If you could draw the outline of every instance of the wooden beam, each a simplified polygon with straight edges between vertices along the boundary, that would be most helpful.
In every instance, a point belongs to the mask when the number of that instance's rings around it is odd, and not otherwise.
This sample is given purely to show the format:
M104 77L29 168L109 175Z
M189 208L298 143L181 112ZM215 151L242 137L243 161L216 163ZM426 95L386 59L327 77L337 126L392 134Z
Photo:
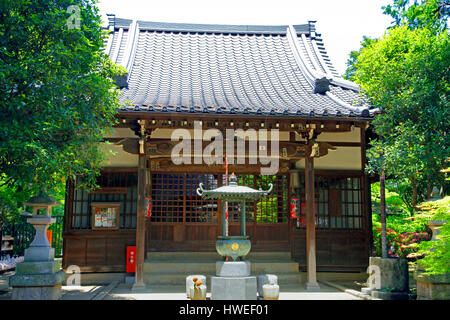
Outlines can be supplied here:
M315 223L315 210L314 187L314 157L309 156L312 153L307 150L305 160L305 187L306 209L306 250L307 272L307 281L306 286L307 290L318 290L320 288L317 282L316 269L316 246Z
M150 159L150 165L151 169L155 172L176 173L182 173L186 172L197 173L209 173L213 174L219 172L223 172L223 165L218 164L208 165L177 165L173 164L170 159ZM261 174L261 167L268 167L266 166L257 165L249 164L244 165L229 165L229 171L232 172L244 174L246 173L249 174ZM280 160L279 169L279 173L287 173L289 170L289 162L285 160Z
M235 114L226 114L184 113L175 112L173 113L165 112L131 111L120 111L116 117L120 120L117 127L125 127L129 126L131 122L137 119L144 119L148 120L149 127L153 129L158 128L180 127L191 128L194 121L203 121L203 126L214 127L241 128L261 128L261 122L265 123L264 128L271 129L290 130L294 129L303 130L308 129L314 125L318 131L340 132L345 131L349 131L351 125L365 124L368 119L360 119L340 117L323 119L324 118L309 118L278 116ZM248 127L244 125L248 121Z

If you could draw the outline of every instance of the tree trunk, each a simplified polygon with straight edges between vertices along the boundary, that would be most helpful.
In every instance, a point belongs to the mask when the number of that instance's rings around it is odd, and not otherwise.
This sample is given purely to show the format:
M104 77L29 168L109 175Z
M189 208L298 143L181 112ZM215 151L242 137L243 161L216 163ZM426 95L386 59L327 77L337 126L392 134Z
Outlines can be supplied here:
M426 198L429 199L431 198L432 191L433 189L433 185L428 185L427 188L426 194Z
M380 209L381 231L381 242L382 258L388 258L387 242L386 229L386 213L385 192L385 172L381 170L380 179Z
M417 191L417 179L415 178L411 180L412 194L412 211L413 215L416 210L417 200L418 196Z

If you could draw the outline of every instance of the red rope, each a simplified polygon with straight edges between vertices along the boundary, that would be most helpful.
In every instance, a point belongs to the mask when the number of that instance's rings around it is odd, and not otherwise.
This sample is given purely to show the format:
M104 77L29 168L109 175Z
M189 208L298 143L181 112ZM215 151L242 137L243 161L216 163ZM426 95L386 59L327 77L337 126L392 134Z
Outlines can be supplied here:
M226 227L225 231L226 234L224 235L228 236L228 204L226 201L225 206L225 219ZM225 177L226 179L225 184L228 185L228 158L226 154L225 157Z

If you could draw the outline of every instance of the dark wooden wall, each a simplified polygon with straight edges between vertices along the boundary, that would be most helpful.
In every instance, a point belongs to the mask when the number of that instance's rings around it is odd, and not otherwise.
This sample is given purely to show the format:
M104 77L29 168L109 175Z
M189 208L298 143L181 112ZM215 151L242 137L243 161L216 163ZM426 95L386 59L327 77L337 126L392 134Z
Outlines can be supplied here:
M73 265L79 266L82 272L124 272L126 267L126 246L135 246L136 240L136 233L135 229L101 230L93 230L89 228L81 229L74 229L72 223L74 207L74 182L69 180L66 185L65 216L63 238L63 269ZM132 169L126 169L126 173L132 174L136 172ZM90 212L85 213L90 217Z
M66 268L71 265L76 265L80 267L81 271L92 272L109 272L111 271L124 272L126 264L126 247L135 245L136 236L135 231L131 230L103 231L78 230L64 233L63 260L63 267Z
M103 230L94 231L90 229L72 229L71 224L73 205L73 184L68 182L66 195L64 243L63 250L63 267L66 268L71 265L77 265L85 272L124 272L126 260L126 247L135 245L136 234L135 229ZM316 233L317 241L317 271L366 271L370 249L370 215L367 198L369 193L364 185L363 208L363 228L347 230L343 229L317 229ZM176 250L195 251L215 251L215 238L220 232L220 224L189 224L181 225L167 223L159 226L147 224L147 251L157 247L159 251L172 251ZM301 271L306 269L305 228L296 228L292 223L268 224L259 224L257 228L250 223L247 227L247 234L256 240L252 243L252 250L256 251L263 250L272 251L291 250L293 259L299 262ZM230 225L230 234L238 232L239 225L234 223ZM361 176L361 171L353 174Z
M363 231L333 230L324 230L316 229L316 249L317 271L366 271L368 264L369 257L368 242L368 233ZM296 229L292 234L291 252L293 259L299 262L301 272L306 270L306 237L304 229Z

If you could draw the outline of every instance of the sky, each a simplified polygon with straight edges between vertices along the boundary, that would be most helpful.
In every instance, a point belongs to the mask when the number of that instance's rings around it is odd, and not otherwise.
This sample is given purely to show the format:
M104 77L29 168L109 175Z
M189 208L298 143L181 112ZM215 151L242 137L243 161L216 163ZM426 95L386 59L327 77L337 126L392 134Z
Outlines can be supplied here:
M382 14L382 6L390 3L390 0L249 0L160 0L99 0L98 6L104 21L107 21L106 13L115 13L116 17L159 22L197 23L210 24L277 25L304 24L311 20L316 20L316 31L321 34L327 51L335 67L341 75L345 72L347 59L352 50L358 50L363 36L376 37L381 37L391 21L390 17Z

